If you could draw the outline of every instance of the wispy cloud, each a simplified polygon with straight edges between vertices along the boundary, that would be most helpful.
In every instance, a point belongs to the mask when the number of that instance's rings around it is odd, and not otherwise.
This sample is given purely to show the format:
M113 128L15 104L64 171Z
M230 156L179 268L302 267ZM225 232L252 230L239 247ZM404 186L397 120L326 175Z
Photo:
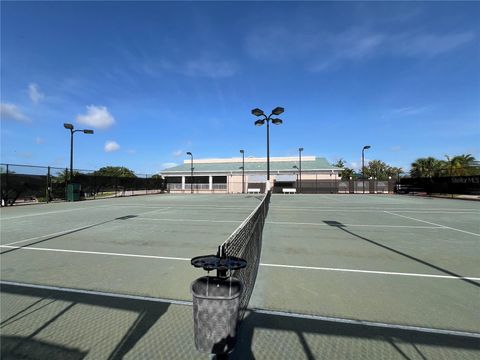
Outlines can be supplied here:
M131 155L136 154L136 150L134 149L129 149L125 151L129 154L133 154Z
M423 57L433 57L453 51L475 39L475 34L471 32L454 32L430 33L419 31L410 31L397 33L393 32L372 30L365 27L354 27L341 32L333 32L313 33L283 26L273 26L269 28L258 28L245 37L245 49L252 59L268 62L303 62L305 67L312 72L318 72L343 65L348 62L363 61L380 56Z
M391 109L387 115L387 117L401 117L412 116L421 114L425 113L430 110L430 107L426 106L417 107L415 106L408 106L406 107Z
M161 164L162 170L165 169L173 167L179 165L173 162L165 162L167 163L163 163Z
M191 77L223 78L231 77L236 74L238 70L238 66L236 62L232 60L219 58L219 57L211 55L202 55L198 57L189 59L184 61L176 62L164 59L158 63L164 71L175 72ZM153 67L151 66L143 67L151 72Z
M176 157L178 157L183 156L181 155L185 152L184 151L180 149L181 150L176 150L172 152L172 155Z
M45 143L45 139L44 139L40 137L36 137L35 142L37 144L41 144Z
M78 115L76 119L81 124L97 128L105 129L113 125L115 121L114 117L109 113L107 108L103 106L97 106L91 105L87 107L87 113L83 115Z
M32 83L28 85L28 93L30 98L34 103L38 103L45 98L45 97L44 93L40 92L38 84Z
M20 109L20 108L13 104L7 103L1 103L0 106L0 116L1 120L5 120L9 119L10 120L15 120L15 121L28 123L32 121L25 115L23 113Z
M119 150L120 149L120 145L117 142L113 141L107 141L105 144L104 148L105 152L114 152Z

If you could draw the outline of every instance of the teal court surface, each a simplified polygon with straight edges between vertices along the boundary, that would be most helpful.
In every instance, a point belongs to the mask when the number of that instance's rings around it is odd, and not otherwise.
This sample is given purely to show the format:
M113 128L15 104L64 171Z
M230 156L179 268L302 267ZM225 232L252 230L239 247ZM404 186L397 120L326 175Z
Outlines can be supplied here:
M229 358L245 359L479 359L480 352L480 202L390 195L272 195L269 212L265 223L260 268L247 315L241 324L236 348ZM190 266L190 260L193 256L215 253L217 248L249 215L262 200L263 195L159 195L1 208L1 319L0 328L2 359L57 359L208 359L210 355L197 352L194 343L190 283L205 272Z

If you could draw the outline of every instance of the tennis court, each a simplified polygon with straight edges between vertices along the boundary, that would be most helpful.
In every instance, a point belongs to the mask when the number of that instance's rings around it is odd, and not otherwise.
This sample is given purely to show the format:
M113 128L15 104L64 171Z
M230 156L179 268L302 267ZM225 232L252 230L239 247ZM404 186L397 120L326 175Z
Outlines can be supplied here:
M400 358L478 358L480 351L480 313L479 224L480 202L384 195L273 195L264 230L261 263L248 314L243 321L233 358L328 358ZM214 252L258 205L264 196L240 195L159 195L83 202L11 207L1 210L1 317L2 353L13 357L90 359L109 358L209 358L196 351L194 346L190 283L205 272L190 266L190 257Z

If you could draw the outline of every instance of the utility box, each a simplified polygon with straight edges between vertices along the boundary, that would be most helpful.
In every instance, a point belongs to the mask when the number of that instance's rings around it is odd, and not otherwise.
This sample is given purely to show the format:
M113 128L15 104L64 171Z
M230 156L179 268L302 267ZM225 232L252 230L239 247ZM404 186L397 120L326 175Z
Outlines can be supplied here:
M76 183L71 183L67 185L67 193L66 200L69 201L79 201L80 199L80 197L81 185Z

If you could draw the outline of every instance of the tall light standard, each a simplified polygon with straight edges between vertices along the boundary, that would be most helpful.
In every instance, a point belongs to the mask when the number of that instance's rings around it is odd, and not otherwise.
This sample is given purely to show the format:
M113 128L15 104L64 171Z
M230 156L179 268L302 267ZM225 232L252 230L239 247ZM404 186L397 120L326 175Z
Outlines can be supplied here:
M191 190L192 195L193 193L193 169L194 171L193 162L193 154L191 152L187 152L186 154L191 156L191 185L190 183Z
M301 154L304 149L302 148L304 147L301 147L297 150L299 150L299 191L301 194L302 190L302 186L301 169L301 164L302 166L301 158Z
M296 176L297 181L296 182L298 190L300 188L299 185L299 174L298 172ZM297 165L293 165L293 167L291 168L298 169L296 170L300 171L299 167ZM299 191L300 193L300 190Z
M270 177L270 160L269 137L269 123L271 120L273 124L278 125L282 124L282 120L278 118L271 118L272 114L278 116L284 112L284 107L277 107L273 109L271 114L267 117L261 109L257 108L254 109L250 112L257 117L262 116L265 118L260 120L255 121L255 126L262 126L266 121L267 125L267 180L269 183Z
M366 149L370 149L372 147L369 145L367 145L363 147L362 152L362 186L363 194L365 193L364 182L365 184L364 180L365 176L364 171L364 152Z
M244 151L243 149L239 151L242 155L242 193L245 193L245 178L244 173L245 169L244 160Z
M70 138L70 174L69 178L70 182L72 181L73 177L73 134L76 132L82 132L86 134L94 134L94 130L88 129L81 129L74 130L74 126L72 124L68 123L64 123L64 128L69 129L71 137Z

